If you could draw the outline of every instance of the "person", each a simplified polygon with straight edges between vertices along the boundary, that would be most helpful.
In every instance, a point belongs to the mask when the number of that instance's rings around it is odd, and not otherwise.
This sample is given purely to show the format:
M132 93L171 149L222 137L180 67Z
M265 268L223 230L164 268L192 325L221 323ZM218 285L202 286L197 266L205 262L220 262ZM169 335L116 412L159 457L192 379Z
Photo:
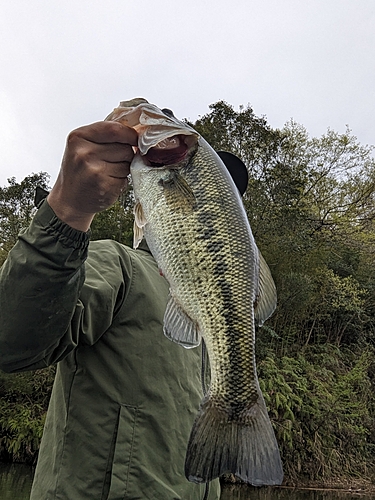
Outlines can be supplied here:
M96 213L110 207L126 187L137 138L136 131L117 122L103 121L79 128L69 134L58 178L48 196L39 202L38 209L29 227L22 233L1 269L0 286L0 368L7 372L33 370L56 364L56 374L45 425L31 495L31 500L48 500L60 498L66 500L174 499L195 500L203 498L218 499L221 493L218 479L211 483L210 488L187 481L184 474L185 453L190 431L202 397L201 380L202 351L198 349L185 350L163 336L163 318L168 296L168 284L161 274L144 241L136 251L112 240L90 241L90 225Z

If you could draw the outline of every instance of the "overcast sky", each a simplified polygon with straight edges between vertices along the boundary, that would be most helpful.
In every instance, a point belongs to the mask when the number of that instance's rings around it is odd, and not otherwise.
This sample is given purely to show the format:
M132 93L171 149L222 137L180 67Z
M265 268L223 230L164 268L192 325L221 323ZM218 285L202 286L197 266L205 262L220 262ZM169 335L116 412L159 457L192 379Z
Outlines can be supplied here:
M292 118L305 126L311 136L320 136L329 128L344 133L347 124L362 144L375 144L375 0L49 0L0 0L0 186L5 186L8 178L14 176L19 181L33 172L47 171L51 176L51 183L55 180L69 130L102 119L121 101L140 96L159 106L171 108L178 117L194 120L208 112L210 104L222 99L235 106L251 104L256 115L265 115L270 125L279 128Z

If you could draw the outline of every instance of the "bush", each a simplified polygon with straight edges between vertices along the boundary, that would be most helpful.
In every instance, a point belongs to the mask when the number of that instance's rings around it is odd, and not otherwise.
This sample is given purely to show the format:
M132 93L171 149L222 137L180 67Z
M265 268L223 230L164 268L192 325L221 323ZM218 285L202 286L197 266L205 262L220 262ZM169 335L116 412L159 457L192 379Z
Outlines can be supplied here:
M0 372L0 458L4 461L35 463L42 435L48 403L55 372L54 368L10 375Z
M374 408L369 370L373 367L373 352L369 349L361 353L343 352L333 345L323 345L297 352L295 356L274 357L271 351L259 364L260 384L273 422L283 458L286 475L291 480L303 479L318 480L352 476L369 477L374 466L375 458L374 427L372 416Z

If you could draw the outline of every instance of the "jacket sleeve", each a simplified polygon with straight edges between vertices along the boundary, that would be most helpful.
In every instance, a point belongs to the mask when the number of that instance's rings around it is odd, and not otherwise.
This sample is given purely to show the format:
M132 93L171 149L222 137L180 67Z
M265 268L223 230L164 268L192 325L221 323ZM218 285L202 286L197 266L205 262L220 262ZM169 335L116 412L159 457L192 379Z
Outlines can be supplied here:
M9 372L42 368L58 361L65 357L78 343L79 329L71 327L73 317L79 317L83 306L78 298L85 279L85 268L84 263L88 252L89 234L75 230L58 219L46 201L44 200L28 229L21 233L18 241L11 251L1 269L0 278L0 369Z

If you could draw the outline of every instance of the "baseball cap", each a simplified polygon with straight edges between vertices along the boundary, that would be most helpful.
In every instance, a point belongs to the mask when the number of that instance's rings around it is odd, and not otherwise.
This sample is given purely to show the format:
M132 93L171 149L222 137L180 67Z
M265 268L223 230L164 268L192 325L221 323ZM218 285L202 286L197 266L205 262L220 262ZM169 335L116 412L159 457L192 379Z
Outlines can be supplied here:
M229 152L221 151L215 151L219 156L227 168L242 197L245 192L248 184L248 172L246 167L242 160L235 155Z

